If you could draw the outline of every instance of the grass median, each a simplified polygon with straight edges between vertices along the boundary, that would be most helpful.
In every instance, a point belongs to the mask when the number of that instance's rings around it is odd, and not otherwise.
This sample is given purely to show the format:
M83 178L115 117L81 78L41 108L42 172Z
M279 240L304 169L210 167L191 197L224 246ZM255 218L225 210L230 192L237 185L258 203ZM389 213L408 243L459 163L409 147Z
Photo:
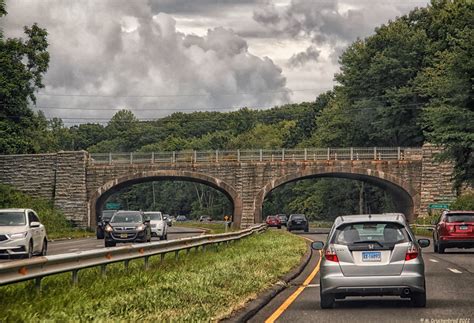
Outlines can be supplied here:
M204 321L217 320L226 316L243 305L276 282L285 274L298 265L307 249L305 240L298 236L277 230L270 230L261 234L256 234L226 246L220 246L218 251L210 247L203 251L182 252L177 261L170 253L161 264L158 256L151 258L149 270L143 270L143 260L136 260L130 263L129 269L125 270L122 263L107 266L107 278L101 278L97 268L88 269L79 272L79 285L72 287L70 274L64 274L43 279L41 292L36 296L32 281L0 288L0 303L2 307L0 314L0 322L19 321L87 321L123 320L128 321L148 320L159 321Z

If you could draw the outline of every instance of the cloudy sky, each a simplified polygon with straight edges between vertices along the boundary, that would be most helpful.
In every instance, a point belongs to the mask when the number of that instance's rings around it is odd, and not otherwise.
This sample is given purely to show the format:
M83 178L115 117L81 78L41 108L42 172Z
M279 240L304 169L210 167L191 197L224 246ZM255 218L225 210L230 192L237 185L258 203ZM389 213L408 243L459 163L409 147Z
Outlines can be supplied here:
M37 106L49 117L62 117L66 123L98 121L106 121L120 108L129 108L141 119L157 118L179 111L188 112L200 110L230 111L240 107L267 108L276 105L314 100L318 94L333 87L333 74L338 71L338 55L354 40L371 34L375 27L407 12L415 7L425 6L427 1L415 0L174 0L6 0L8 15L0 20L0 27L8 37L21 37L22 27L36 22L48 30L51 59L45 82L46 87L39 92Z

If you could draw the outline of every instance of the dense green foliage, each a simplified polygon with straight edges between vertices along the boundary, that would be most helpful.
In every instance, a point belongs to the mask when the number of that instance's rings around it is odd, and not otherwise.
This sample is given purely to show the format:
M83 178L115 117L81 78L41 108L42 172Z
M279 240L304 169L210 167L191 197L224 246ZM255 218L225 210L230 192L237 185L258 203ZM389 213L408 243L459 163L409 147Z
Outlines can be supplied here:
M474 2L466 0L433 0L427 7L414 9L410 13L377 28L371 36L356 41L347 48L340 57L340 72L334 77L338 84L330 91L319 95L314 102L286 105L266 110L246 108L226 113L212 112L175 113L167 117L152 121L141 121L128 109L121 110L105 125L91 123L67 127L58 119L46 121L41 113L33 113L27 106L35 101L34 91L42 87L42 77L48 66L46 31L35 25L25 29L26 40L0 38L0 103L3 107L0 113L0 153L14 153L84 149L91 152L168 151L191 149L201 150L261 148L380 146L420 146L427 142L444 146L447 150L438 157L454 161L455 166L454 179L457 187L463 184L474 185L474 159L473 44ZM365 211L388 211L394 208L390 199L378 189L367 185L362 192L360 183L344 181L314 180L289 185L275 190L265 204L265 212L305 212L316 218L330 219L335 215ZM123 196L112 197L128 208L158 209L174 214L222 216L232 208L226 197L209 188L191 183L155 183L157 189L154 194L150 192L150 182L123 190ZM0 15L5 14L2 6L0 1Z
M42 223L46 226L47 230L48 238L53 239L63 237L74 237L91 235L90 233L85 231L74 229L72 225L59 210L55 209L51 203L42 199L32 197L26 194L20 192L7 185L0 184L0 208L29 208L36 211Z
M128 271L123 270L123 263L107 266L107 278L101 278L99 268L83 270L79 272L79 286L71 288L70 274L43 278L41 295L32 301L32 283L17 284L0 288L0 302L2 306L0 313L0 321L105 321L154 321L161 322L178 321L216 321L228 315L264 290L276 283L283 275L296 266L307 249L306 241L300 237L276 230L249 237L227 246L220 247L218 252L209 247L205 253L180 254L180 259L175 260L173 254L169 254L161 265L158 257L150 258L150 270L143 270L143 260L132 261Z
M450 205L450 209L455 210L474 210L474 192L470 192L459 196L455 201L455 202Z

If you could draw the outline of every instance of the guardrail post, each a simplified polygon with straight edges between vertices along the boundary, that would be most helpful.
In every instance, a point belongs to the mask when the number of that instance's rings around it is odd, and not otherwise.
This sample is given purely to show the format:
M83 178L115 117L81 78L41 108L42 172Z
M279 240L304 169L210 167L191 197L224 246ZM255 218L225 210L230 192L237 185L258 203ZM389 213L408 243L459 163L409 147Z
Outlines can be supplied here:
M149 268L149 256L145 256L144 259L144 266L145 270L148 270Z
M215 160L217 164L219 161L219 152L217 149L215 152Z
M374 147L374 160L377 160L377 149L378 148Z
M240 149L238 149L237 152L237 161L240 162Z
M350 159L352 162L353 158L353 147L351 147L350 150Z
M129 260L125 260L124 263L125 270L128 270L129 268Z
M176 151L173 151L172 156L172 163L176 163Z
M104 277L106 276L106 265L102 265L100 266L101 268L101 276Z
M328 146L327 153L327 160L330 160L330 149Z
M398 147L397 150L397 159L400 160L401 160L401 147Z
M154 164L154 152L152 152L152 154L151 163Z
M161 253L160 256L160 262L163 263L164 262L165 254L166 253Z
M77 285L78 283L78 270L73 270L72 273L72 283L73 285Z
M282 161L285 161L285 150L283 147L282 152Z
M178 260L179 256L179 250L176 250L175 253L175 260Z
M263 153L261 148L259 151L259 159L261 163L263 160Z
M112 154L113 153L109 152L109 163L111 166L112 162Z
M35 280L35 288L37 291L41 291L41 283L42 277L37 277Z
M304 151L304 159L306 162L307 158L307 148L305 148Z

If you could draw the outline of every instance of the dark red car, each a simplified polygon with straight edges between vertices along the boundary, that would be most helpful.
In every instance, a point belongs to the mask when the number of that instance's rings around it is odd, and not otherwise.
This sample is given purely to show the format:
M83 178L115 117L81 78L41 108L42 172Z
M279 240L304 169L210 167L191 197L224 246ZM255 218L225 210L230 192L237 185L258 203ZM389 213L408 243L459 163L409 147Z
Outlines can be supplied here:
M433 232L433 239L434 251L440 253L444 253L446 248L474 248L474 211L445 211L441 216Z
M266 220L266 224L270 227L278 227L276 228L281 229L281 223L280 219L276 216L267 216Z

